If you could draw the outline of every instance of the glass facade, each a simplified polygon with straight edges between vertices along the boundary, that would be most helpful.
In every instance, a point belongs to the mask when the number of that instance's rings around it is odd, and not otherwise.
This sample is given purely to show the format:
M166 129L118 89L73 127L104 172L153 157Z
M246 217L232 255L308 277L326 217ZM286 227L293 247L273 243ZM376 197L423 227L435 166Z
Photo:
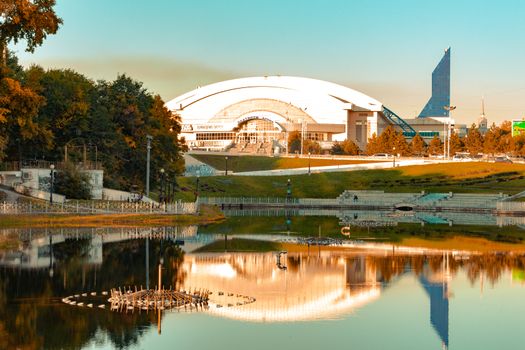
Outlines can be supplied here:
M450 105L450 53L451 49L449 47L445 52L444 56L436 67L432 74L432 95L419 116L420 118L425 117L448 117L450 112L443 108Z

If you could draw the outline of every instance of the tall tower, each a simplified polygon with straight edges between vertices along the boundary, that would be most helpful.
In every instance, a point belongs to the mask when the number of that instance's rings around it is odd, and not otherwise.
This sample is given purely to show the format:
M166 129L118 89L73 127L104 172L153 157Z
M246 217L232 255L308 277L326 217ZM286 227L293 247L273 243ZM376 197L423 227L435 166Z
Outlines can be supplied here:
M483 96L482 98L482 102L481 109L482 111L480 117L479 117L477 122L478 128L481 134L485 134L488 130L488 123L487 119L485 115L484 100Z
M418 118L431 117L449 117L449 111L444 109L444 106L450 106L450 48L445 50L444 55L432 73L432 93L431 97L419 115Z

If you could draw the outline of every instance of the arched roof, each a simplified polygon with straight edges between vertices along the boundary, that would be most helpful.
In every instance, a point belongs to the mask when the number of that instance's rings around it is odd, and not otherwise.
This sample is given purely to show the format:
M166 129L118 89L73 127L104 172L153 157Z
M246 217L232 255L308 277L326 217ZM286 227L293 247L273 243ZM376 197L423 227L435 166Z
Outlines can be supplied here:
M272 99L282 101L302 109L320 123L336 123L345 121L347 109L358 107L358 109L376 111L382 111L382 103L358 91L333 83L309 78L282 76L267 76L235 79L212 84L196 89L171 100L166 104L167 108L180 114L183 121L188 118L192 121L207 122L214 117L217 113L231 105L244 101L256 99Z

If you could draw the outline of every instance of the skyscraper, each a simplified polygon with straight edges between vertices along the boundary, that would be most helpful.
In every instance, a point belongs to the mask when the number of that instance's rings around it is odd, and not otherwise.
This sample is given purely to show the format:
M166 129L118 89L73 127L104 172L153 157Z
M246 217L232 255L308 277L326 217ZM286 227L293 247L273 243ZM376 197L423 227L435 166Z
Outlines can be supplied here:
M439 63L434 70L432 74L432 93L431 97L418 117L420 118L429 117L449 117L449 111L444 109L444 106L450 106L450 48L448 48Z

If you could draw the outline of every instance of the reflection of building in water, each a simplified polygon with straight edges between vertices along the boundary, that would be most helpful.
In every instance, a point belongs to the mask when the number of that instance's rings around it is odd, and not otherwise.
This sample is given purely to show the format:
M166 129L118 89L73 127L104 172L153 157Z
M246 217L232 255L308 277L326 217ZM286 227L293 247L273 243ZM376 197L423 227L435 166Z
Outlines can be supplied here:
M448 283L436 282L432 282L423 276L419 277L420 282L430 298L430 322L442 341L445 348L448 348L449 340L449 303L447 290L448 288Z
M85 258L85 263L99 265L103 263L103 245L113 243L125 241L138 238L145 238L147 237L169 239L173 240L184 239L190 243L196 240L197 230L197 226L187 226L185 227L161 228L139 228L101 229L87 228L81 229L77 228L73 229L29 229L20 231L21 248L17 251L0 253L0 266L13 266L24 268L46 268L50 267L50 259L52 260L51 265L54 263L54 259L51 247L64 243L68 240L89 240L84 256Z
M340 317L380 296L380 285L377 281L375 269L368 264L365 256L347 258L322 254L320 258L310 258L304 255L290 255L286 263L288 270L282 270L276 265L274 253L262 254L211 254L186 256L183 267L187 275L184 285L185 288L203 287L215 291L233 292L256 297L256 302L242 307L222 308L210 308L211 312L227 317L251 321L292 321Z
M449 285L451 279L448 254L443 256L442 264L440 269L436 271L431 271L427 266L419 277L419 281L427 293L430 299L430 321L434 329L440 338L444 349L448 349L449 343L449 298L450 294Z

